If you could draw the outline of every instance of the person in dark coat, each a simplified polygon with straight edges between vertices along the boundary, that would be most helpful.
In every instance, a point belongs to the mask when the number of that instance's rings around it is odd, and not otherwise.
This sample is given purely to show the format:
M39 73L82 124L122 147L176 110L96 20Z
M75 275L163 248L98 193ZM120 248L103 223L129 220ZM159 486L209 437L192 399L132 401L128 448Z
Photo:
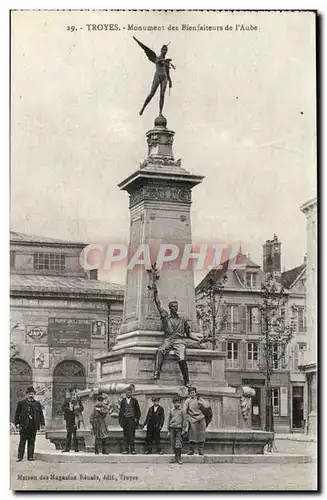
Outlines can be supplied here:
M45 423L44 418L43 411L40 403L34 399L36 392L33 387L28 387L26 391L26 398L23 400L18 402L15 415L15 426L20 432L20 440L18 448L17 462L22 461L24 456L26 440L27 442L27 459L30 461L35 460L34 453L36 434L37 430L44 427Z
M136 398L132 397L132 391L130 387L126 391L126 397L122 400L120 404L119 417L119 425L123 428L124 438L124 449L123 454L128 454L130 450L131 454L136 454L135 447L135 431L139 424L139 420L141 415L140 408L138 402Z
M77 397L75 389L69 389L70 396L65 401L62 407L62 410L64 415L64 419L66 423L67 434L66 439L65 447L63 452L70 452L72 438L73 440L73 445L75 452L79 452L78 448L77 431L77 422L76 415L81 414L84 409L82 403L78 397Z
M99 393L96 397L95 405L92 412L90 416L90 422L95 439L95 454L99 454L101 445L102 454L108 454L107 445L109 434L108 428L106 420L107 415L112 411L112 406L108 402L104 400L104 397L102 393Z
M141 428L147 427L146 442L145 444L146 448L145 454L152 454L152 446L154 440L156 448L158 454L163 454L161 447L160 433L162 428L164 424L164 417L165 419L164 408L159 404L160 398L158 397L153 397L152 399L153 405L149 408L146 419L143 425L141 425Z

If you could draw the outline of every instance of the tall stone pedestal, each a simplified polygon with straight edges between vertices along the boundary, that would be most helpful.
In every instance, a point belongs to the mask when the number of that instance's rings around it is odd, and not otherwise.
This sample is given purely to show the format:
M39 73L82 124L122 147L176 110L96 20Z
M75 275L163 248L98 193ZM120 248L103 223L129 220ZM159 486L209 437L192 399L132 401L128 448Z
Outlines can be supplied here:
M159 293L163 306L167 308L169 300L179 300L179 313L189 321L193 331L199 331L196 319L193 261L183 261L183 256L192 243L190 209L192 188L202 182L203 176L195 175L182 168L180 160L175 160L172 149L174 132L166 128L166 121L164 117L157 117L154 128L147 132L148 156L136 171L118 185L129 194L130 222L130 265L127 270L123 320L115 349L130 346L157 347L162 329L161 321L152 299L152 292L148 290L149 280L147 270L155 261L160 268L160 251L166 256L179 249L173 261L164 263L160 270ZM144 259L144 264L132 266L133 256L138 255ZM171 245L175 245L173 251Z

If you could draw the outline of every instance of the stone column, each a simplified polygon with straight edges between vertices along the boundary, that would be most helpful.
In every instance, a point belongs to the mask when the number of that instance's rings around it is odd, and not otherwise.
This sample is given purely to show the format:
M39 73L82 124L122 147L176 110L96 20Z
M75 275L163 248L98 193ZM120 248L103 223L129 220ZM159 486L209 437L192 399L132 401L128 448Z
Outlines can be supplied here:
M137 265L127 270L125 299L122 325L115 349L119 349L124 346L157 346L162 336L161 321L153 301L152 292L148 290L149 280L147 268L158 259L160 245L173 245L179 249L179 253L175 260L169 263L165 263L160 271L160 279L158 283L159 295L163 307L167 308L169 300L177 300L179 304L179 314L189 320L193 331L199 331L196 318L194 280L192 264L181 270L181 262L185 247L192 244L190 209L191 205L191 189L202 181L203 177L191 174L181 166L181 160L175 160L172 149L174 132L166 127L166 119L158 116L152 129L147 132L148 156L137 171L119 184L120 188L128 192L129 196L130 222L130 250L129 261L132 266L131 257L139 255L144 261L144 265ZM169 254L172 250L168 246L165 253Z

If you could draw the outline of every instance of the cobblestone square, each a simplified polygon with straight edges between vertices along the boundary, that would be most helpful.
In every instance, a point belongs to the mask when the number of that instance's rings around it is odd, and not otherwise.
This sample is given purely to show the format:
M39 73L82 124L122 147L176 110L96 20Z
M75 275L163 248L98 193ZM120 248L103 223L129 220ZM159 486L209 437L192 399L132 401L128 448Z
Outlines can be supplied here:
M185 464L181 465L167 464L75 464L66 463L52 464L44 462L30 462L24 461L17 464L14 460L11 465L11 489L24 490L170 490L214 490L218 491L261 490L279 491L292 490L314 490L316 486L316 464L264 464L259 469L257 464ZM50 478L52 473L55 477L49 483L46 478ZM69 476L73 479L59 479ZM25 477L33 478L24 480Z
M11 489L22 490L109 490L190 490L233 491L251 490L258 491L285 491L316 490L316 461L306 464L185 464L181 465L169 464L129 464L61 463L53 464L40 461L31 462L25 461L16 463L18 436L11 436ZM279 450L284 453L308 453L315 456L315 443L281 440L277 440L276 444ZM37 449L41 451L54 448L41 434L37 439ZM52 473L55 477L49 483L46 478L50 478ZM69 475L72 479L60 479Z

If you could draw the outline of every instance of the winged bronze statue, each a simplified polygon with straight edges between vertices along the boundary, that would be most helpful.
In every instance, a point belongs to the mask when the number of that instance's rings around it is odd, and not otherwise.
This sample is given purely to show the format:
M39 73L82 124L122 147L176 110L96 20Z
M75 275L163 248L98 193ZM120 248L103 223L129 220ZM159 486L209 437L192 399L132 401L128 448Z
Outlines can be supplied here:
M146 107L150 102L155 94L160 85L159 112L161 116L164 104L166 88L168 83L170 89L172 86L172 82L170 76L170 68L175 69L175 66L171 63L171 59L165 58L168 50L168 45L163 45L160 52L158 57L153 50L149 48L141 42L134 37L134 39L144 51L150 61L156 65L156 70L149 95L147 97L139 114L142 115Z

